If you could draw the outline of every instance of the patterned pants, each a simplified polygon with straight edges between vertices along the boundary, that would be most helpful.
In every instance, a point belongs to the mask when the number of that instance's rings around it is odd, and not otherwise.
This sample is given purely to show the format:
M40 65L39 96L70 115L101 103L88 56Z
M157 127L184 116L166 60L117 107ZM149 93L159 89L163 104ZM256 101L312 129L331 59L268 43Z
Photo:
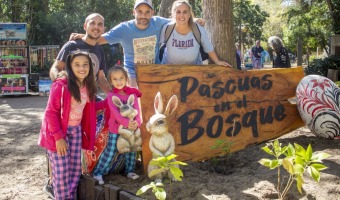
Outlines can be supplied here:
M109 135L108 142L106 147L101 155L95 168L93 171L93 175L95 176L100 175L104 175L108 173L109 172L112 161L114 160L117 153L116 143L119 136L119 134L114 134L110 132ZM129 153L125 153L125 171L126 175L127 173L134 172L135 167L136 153L137 152L127 152Z
M72 200L76 198L76 193L78 184L81 174L81 149L82 145L81 134L81 126L79 125L74 127L70 126L68 127L66 140L68 147L67 151L68 151L67 155L63 156L58 156L57 152L49 151L48 149L48 155L51 165L52 169L53 181L53 186L54 190L55 200Z

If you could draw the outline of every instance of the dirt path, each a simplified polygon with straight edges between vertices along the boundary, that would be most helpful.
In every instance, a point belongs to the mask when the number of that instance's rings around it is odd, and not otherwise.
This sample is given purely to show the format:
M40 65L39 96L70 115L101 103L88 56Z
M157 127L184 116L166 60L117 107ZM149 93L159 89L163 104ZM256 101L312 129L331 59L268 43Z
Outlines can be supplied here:
M33 200L48 199L46 195L41 191L46 180L47 174L45 151L37 145L41 119L48 98L30 95L18 97L0 97L0 152L2 156L0 164L0 199L29 199ZM189 166L183 167L184 175L183 181L173 184L173 199L221 199L230 199L234 200L245 199L276 199L276 171L270 171L256 161L268 156L260 149L265 144L260 144L232 154L228 159L214 164L210 161L197 163L189 162ZM300 195L294 184L289 192L288 200L300 199L307 200L315 199L320 200L340 200L340 140L329 140L317 138L306 128L302 128L280 137L280 142L286 144L295 142L305 147L311 142L314 151L323 151L334 155L325 161L325 165L329 167L321 173L321 183L315 183L306 175L304 188L304 194ZM104 177L105 181L135 193L142 186L149 183L148 178L144 175L135 181L129 180L125 177L118 175L109 175ZM149 191L143 198L148 199L155 199ZM169 191L169 184L165 182L165 190Z

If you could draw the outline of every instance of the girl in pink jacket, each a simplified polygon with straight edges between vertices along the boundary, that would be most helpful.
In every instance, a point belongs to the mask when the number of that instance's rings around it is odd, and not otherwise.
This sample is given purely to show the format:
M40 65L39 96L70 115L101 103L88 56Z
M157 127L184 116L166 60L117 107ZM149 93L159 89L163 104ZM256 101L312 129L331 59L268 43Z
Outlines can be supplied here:
M54 196L56 200L76 199L76 191L81 174L81 148L89 150L93 150L95 141L96 121L96 115L95 100L96 88L92 62L88 53L82 51L78 51L69 55L66 62L66 71L67 75L56 79L51 86L50 94L46 109L43 117L38 144L47 149L48 156L52 168Z

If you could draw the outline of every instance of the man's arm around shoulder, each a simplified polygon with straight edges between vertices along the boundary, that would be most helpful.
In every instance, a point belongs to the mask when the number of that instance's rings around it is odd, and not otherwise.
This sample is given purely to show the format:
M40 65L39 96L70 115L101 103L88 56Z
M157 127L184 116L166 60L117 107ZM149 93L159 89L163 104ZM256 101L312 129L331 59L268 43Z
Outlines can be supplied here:
M49 74L52 81L53 81L57 78L57 74L65 68L65 62L64 62L60 60L55 60L55 61L52 66L50 70L50 73Z

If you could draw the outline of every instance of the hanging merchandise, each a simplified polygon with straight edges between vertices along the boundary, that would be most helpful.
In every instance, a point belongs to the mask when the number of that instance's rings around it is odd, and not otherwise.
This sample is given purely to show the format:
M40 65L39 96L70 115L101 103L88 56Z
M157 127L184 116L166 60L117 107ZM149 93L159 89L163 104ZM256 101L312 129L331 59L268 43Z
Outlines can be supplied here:
M28 65L28 53L27 38L26 23L0 23L0 95L9 95L28 94L28 72L29 74Z
M31 73L38 73L41 75L42 73L45 74L47 73L54 62L55 58L56 58L59 51L59 46L57 45L40 45L38 46L31 46L29 47L30 59L30 63Z

